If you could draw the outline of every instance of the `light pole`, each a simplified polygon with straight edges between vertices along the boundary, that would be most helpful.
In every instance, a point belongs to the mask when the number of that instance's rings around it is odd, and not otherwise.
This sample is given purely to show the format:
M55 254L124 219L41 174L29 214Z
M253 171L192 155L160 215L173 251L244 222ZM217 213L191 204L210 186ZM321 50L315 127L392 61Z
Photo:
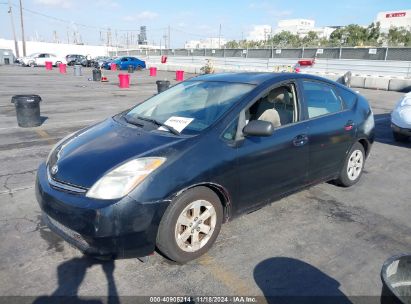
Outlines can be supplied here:
M23 56L26 56L26 46L24 30L23 14L22 5L22 0L19 0L20 8L20 18L21 24L22 38L23 54Z
M14 20L13 16L11 3L10 0L8 0L9 7L9 11L8 11L10 15L11 24L13 36L15 47L16 56L17 58L20 57L19 52L18 42L16 36L15 28L14 24Z

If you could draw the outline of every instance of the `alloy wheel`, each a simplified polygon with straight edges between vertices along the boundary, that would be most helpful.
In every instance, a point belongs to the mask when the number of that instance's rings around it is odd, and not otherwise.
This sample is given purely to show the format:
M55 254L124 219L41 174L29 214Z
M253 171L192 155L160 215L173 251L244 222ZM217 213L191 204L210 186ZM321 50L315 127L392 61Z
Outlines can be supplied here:
M181 213L178 218L175 229L175 239L177 244L180 249L186 252L195 252L202 248L209 240L215 231L217 217L215 208L211 203L205 200L196 200L188 205Z
M350 156L347 167L347 174L348 178L352 181L355 181L360 175L362 171L364 162L364 157L362 151L358 150L354 150Z

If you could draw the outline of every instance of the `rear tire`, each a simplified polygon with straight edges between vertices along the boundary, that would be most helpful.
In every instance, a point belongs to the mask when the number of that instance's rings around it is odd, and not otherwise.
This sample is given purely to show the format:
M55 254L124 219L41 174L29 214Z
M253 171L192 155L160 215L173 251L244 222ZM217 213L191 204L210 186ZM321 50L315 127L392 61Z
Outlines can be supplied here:
M338 185L345 187L349 187L357 183L361 177L363 170L365 162L365 154L364 147L357 141L351 148L347 155L344 165L340 172L338 179L336 181Z
M400 142L404 142L408 141L408 136L405 135L397 132L393 131L393 136L395 140L395 141Z
M219 234L223 219L223 208L220 199L213 191L206 187L196 187L183 192L180 196L176 197L167 209L161 220L157 236L157 247L167 257L179 263L185 263L199 257L209 250Z

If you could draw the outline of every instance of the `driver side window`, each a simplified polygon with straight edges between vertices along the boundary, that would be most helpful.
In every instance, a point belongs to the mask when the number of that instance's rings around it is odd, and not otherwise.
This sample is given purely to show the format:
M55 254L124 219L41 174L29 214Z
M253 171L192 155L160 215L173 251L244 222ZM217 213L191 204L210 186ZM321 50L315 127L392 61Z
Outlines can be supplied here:
M255 102L255 103L246 110L245 114L247 123L252 120L260 120L270 122L276 128L298 121L298 115L295 86L292 83L274 88Z

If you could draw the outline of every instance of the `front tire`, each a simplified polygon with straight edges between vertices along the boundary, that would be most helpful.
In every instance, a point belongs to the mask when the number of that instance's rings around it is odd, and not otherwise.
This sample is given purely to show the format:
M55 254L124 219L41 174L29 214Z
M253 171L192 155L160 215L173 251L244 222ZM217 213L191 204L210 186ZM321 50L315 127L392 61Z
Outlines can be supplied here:
M213 191L206 187L196 187L183 192L181 195L174 199L164 214L160 224L157 236L157 246L160 251L169 258L179 263L185 263L199 257L209 250L218 236L223 220L223 208L220 199Z
M364 147L357 141L351 148L348 154L343 167L337 180L336 179L336 183L344 187L349 187L357 183L362 175L365 162L365 154Z

